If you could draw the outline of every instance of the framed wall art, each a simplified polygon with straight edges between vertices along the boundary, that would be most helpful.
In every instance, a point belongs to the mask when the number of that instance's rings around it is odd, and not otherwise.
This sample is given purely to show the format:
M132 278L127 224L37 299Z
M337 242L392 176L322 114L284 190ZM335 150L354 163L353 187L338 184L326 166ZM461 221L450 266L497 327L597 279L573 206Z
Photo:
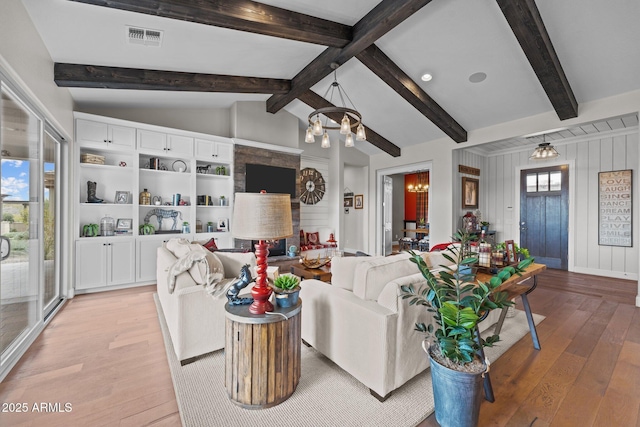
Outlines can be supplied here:
M598 203L598 245L611 246L632 247L632 170L618 170L620 171L599 172L598 177L599 186Z
M130 192L128 191L116 191L115 200L115 204L128 204L129 202Z
M479 187L479 180L474 178L462 177L462 209L478 209Z
M344 207L346 208L355 206L354 205L354 198L352 197L344 197Z
M355 209L363 209L363 196L362 194L360 195L355 195L355 200L354 198L355 204Z

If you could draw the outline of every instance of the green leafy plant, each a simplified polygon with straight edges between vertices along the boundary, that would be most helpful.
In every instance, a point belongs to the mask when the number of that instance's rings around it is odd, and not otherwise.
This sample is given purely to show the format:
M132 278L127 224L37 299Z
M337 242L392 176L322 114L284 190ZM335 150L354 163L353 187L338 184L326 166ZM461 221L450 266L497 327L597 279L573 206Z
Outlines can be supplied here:
M139 227L139 233L142 235L150 235L155 233L155 227L151 224L147 223L145 224L141 224Z
M449 360L455 365L464 365L472 362L482 346L490 347L499 340L499 336L495 335L476 341L476 325L486 312L514 304L508 298L506 292L495 291L501 284L515 274L520 274L534 259L527 259L519 263L517 267L506 267L487 282L475 283L474 275L459 273L461 267L470 266L477 263L477 258L464 255L464 249L472 239L469 234L459 230L452 238L461 245L452 245L444 255L447 260L455 264L455 268L449 267L438 273L432 273L421 255L412 251L410 260L416 264L426 281L426 285L420 286L417 290L411 285L405 285L401 287L403 299L408 299L410 305L425 306L433 315L434 324L416 323L415 329L435 339L442 357Z
M95 237L99 235L99 228L98 224L91 223L83 226L83 230L82 233L83 237Z
M517 243L513 243L517 254L521 254L524 259L530 258L530 253L528 249L519 247ZM505 249L505 244L506 243L502 242L495 245L495 249L498 250L504 251Z
M276 291L283 291L285 292L290 291L294 291L299 285L299 280L296 276L290 275L281 275L274 281L273 286Z

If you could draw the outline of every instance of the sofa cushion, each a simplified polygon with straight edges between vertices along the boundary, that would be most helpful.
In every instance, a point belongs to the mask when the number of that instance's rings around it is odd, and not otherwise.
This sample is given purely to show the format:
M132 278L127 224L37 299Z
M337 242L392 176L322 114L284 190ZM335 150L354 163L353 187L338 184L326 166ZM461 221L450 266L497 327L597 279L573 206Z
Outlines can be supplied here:
M230 252L224 252L216 251L215 254L222 263L224 270L225 278L232 278L236 277L240 274L242 266L248 263L250 267L256 266L256 258L253 252L240 253Z
M445 254L452 257L452 253L448 252L425 252L421 253L421 255L425 261L429 269L440 269L444 266L451 266L455 264L445 258Z
M412 275L419 271L416 265L409 260L410 256L407 252L400 254L387 257L356 257L363 262L356 266L353 276L353 291L355 295L362 299L369 300L376 300L387 283L402 276Z
M372 258L364 257L333 257L331 261L331 271L332 275L331 282L333 286L351 291L354 289L354 275L356 267L361 263Z
M306 244L309 245L313 245L320 244L320 241L319 232L310 232L306 233Z
M212 252L213 252L219 249L218 248L217 246L214 238L211 238L210 240L202 244L205 248Z

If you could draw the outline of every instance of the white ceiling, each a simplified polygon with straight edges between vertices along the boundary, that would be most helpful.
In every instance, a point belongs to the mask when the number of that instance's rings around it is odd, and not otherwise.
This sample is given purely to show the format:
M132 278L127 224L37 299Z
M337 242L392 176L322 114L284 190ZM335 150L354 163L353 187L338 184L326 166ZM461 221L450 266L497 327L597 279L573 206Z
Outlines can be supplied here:
M433 0L418 12L376 42L380 48L468 131L553 110L551 105L495 0ZM290 79L324 50L322 46L60 0L22 0L55 62ZM640 89L640 57L638 53L640 0L536 0L537 5L578 103ZM371 128L398 146L404 147L443 137L443 133L356 59L352 59L338 69L338 80ZM269 95L171 92L71 88L71 94L79 107L115 107L212 108L227 107L239 100L266 100ZM378 0L271 0L264 3L352 25L376 5ZM125 36L128 25L165 31L161 48L128 44ZM285 108L305 123L311 108L295 100ZM311 89L323 95L334 77L330 75ZM489 77L481 83L469 83L469 75L482 71ZM432 82L422 82L419 77L427 71L434 75ZM371 154L381 151L367 144L362 150Z

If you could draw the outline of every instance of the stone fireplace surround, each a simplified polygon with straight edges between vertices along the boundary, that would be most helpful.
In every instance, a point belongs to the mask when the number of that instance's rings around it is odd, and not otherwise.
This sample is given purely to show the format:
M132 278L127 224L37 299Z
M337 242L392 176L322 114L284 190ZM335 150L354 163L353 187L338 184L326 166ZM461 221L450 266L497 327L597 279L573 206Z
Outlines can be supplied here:
M296 178L300 173L300 155L281 152L236 144L234 148L234 192L245 192L246 176L246 163L274 166L296 169ZM291 205L293 229L293 236L286 239L285 249L294 244L298 249L300 245L299 229L300 231L300 190L298 185L296 185L296 197L291 199ZM234 239L234 248L240 248L242 247L247 248L251 246L251 240Z

